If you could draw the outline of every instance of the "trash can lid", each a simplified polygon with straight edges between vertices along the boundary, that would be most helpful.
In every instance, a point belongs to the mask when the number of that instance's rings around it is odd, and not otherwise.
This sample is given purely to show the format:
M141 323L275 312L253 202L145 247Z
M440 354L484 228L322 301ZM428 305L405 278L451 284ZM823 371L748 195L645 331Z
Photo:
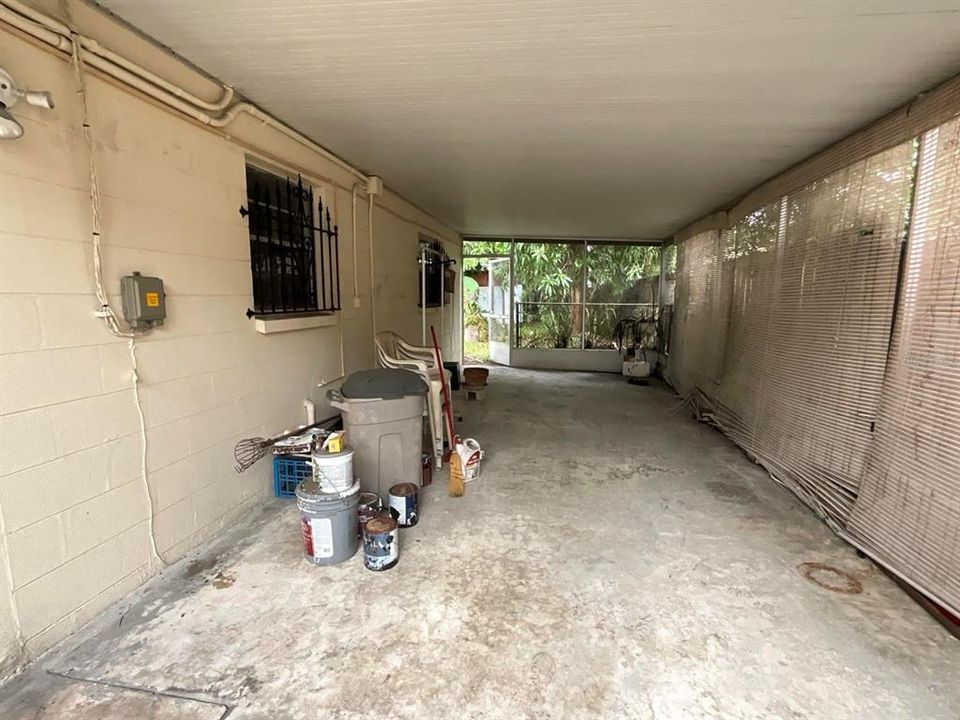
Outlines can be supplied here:
M371 399L396 399L408 396L425 394L427 388L424 382L418 374L409 370L384 368L354 372L347 377L340 390L344 398Z

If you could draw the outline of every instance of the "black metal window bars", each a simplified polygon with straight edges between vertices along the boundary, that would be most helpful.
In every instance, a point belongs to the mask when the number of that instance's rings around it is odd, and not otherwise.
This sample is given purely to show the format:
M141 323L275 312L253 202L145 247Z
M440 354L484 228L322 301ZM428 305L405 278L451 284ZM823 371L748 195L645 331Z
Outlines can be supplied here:
M240 207L240 215L248 218L253 296L253 307L247 310L247 317L283 314L340 311L338 226L332 224L330 213L319 197L315 200L318 224L314 224L314 188L305 185L299 176L295 184L288 179L247 165L247 207Z

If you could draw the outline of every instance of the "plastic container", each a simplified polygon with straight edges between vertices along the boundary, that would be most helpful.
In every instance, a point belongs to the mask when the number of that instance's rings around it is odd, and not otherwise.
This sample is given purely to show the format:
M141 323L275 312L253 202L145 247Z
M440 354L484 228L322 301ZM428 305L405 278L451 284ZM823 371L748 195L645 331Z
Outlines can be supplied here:
M313 471L307 456L299 455L275 455L273 462L274 486L274 496L284 498L294 498L296 494L296 489L301 481L312 479Z
M311 463L313 470L313 479L318 482L323 491L345 493L355 484L354 463L355 451L348 446L339 452L329 452L321 450L314 451L311 455Z
M450 374L449 383L450 381L450 389L455 391L460 389L461 383L460 363L455 361L444 361L443 364L444 369L449 370Z
M317 565L333 565L347 560L356 553L358 546L357 528L358 524L357 506L360 493L357 482L348 493L324 492L315 480L307 480L300 483L296 491L305 556L311 562Z
M427 387L417 374L406 370L379 369L352 373L339 390L330 390L327 394L332 406L342 411L345 431L351 446L355 451L354 470L363 491L377 493L385 505L389 503L389 488L397 483L408 482L420 486L423 431L422 426Z
M484 456L484 453L479 443L474 438L467 438L457 445L457 451L460 457L464 475L464 481L469 482L480 477L481 462Z

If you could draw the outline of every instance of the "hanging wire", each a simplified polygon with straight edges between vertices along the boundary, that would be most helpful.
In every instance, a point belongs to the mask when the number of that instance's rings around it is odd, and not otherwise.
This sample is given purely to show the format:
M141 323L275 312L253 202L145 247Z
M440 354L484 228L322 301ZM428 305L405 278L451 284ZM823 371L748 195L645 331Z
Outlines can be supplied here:
M155 503L148 478L146 425L139 390L135 340L141 335L132 328L124 329L110 304L104 288L101 253L101 233L102 225L101 194L88 107L85 67L81 54L80 36L73 25L71 13L66 3L62 1L61 5L70 27L72 65L77 83L81 109L82 133L88 157L91 210L91 231L95 294L99 306L94 315L103 320L108 331L114 336L128 339L132 368L132 379L135 404L137 409L141 442L141 476L146 492L149 510L148 531L152 556L164 567L169 564L160 553L156 541L155 526Z

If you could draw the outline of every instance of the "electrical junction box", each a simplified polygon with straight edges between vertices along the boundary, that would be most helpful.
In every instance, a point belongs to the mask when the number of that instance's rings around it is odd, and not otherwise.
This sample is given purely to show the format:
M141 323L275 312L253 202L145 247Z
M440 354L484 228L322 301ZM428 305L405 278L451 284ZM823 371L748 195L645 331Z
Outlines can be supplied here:
M142 276L138 271L121 278L122 309L125 321L134 329L147 329L157 326L162 325L165 318L165 298L162 279L156 277Z

